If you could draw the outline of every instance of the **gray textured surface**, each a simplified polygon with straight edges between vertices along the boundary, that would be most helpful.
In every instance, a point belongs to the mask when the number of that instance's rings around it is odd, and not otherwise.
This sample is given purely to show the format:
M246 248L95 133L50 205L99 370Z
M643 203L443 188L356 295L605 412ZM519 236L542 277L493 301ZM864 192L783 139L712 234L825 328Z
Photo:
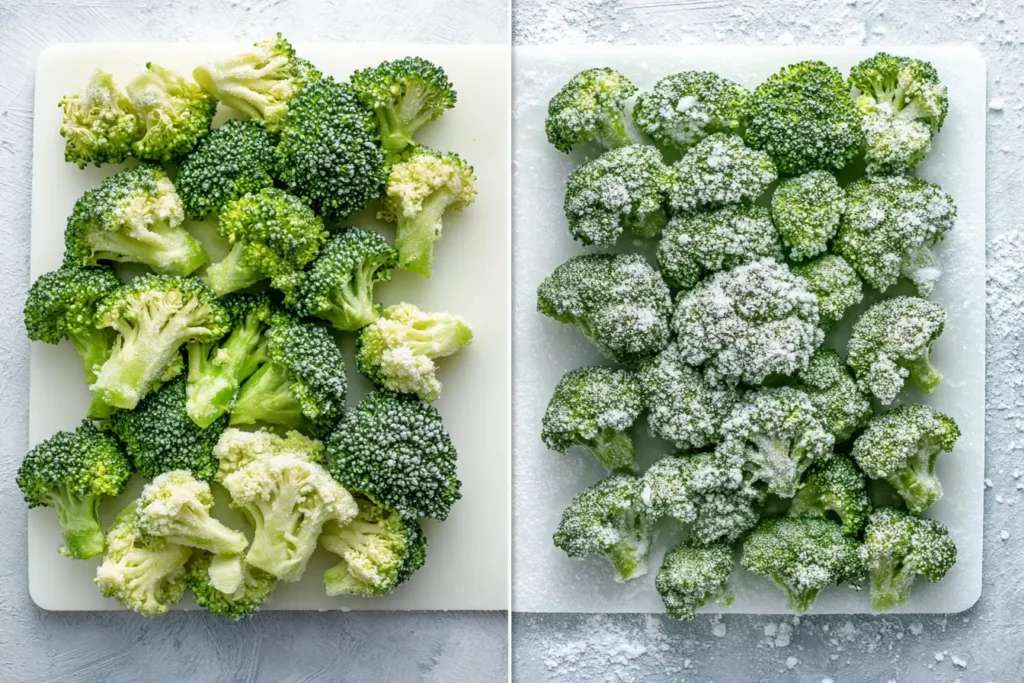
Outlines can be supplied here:
M206 683L210 682L333 683L340 680L467 682L504 681L507 668L507 621L503 613L266 613L237 626L200 613L172 613L152 622L127 613L50 613L35 608L28 595L25 566L25 518L13 476L27 443L27 343L20 322L28 275L31 127L35 58L47 46L57 42L254 40L279 29L294 41L507 42L507 4L502 0L422 0L412 3L389 0L371 3L306 0L242 0L168 3L154 0L79 0L31 2L0 0L0 64L5 65L0 87L0 238L5 254L0 261L0 378L0 481L0 535L7 539L8 551L0 554L0 681L15 683L74 681L114 683L125 681Z
M516 681L685 681L689 683L746 683L772 681L855 683L1020 682L1024 665L1020 613L1024 598L1024 540L1018 512L1024 499L1012 474L1021 465L1020 448L1023 426L1018 396L1024 372L1017 350L1020 342L1021 264L995 257L1011 245L1007 235L1019 232L1022 111L1021 47L1024 40L1024 4L1010 0L557 0L518 0L513 11L514 44L595 43L802 43L870 45L965 42L977 44L988 60L988 89L992 103L988 118L989 343L988 356L987 474L993 486L986 494L984 595L972 610L948 617L808 617L780 628L779 618L724 616L719 623L704 616L687 625L645 616L513 615L513 672Z

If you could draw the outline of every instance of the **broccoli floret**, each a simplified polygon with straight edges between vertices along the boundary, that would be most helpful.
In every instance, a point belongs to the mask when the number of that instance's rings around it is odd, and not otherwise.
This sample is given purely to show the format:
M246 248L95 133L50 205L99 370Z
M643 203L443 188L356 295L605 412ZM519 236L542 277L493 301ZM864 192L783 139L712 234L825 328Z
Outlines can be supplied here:
M782 176L796 176L811 170L839 170L852 160L863 146L864 138L856 108L850 97L848 86L838 70L820 61L806 61L784 67L755 89L748 101L745 140L753 147L769 153Z
M670 221L658 246L657 257L661 272L667 282L675 289L692 289L705 275L764 258L782 259L782 250L778 235L772 223L768 209L759 206L732 205L711 211L676 215Z
M872 414L871 399L860 390L848 367L836 351L822 348L818 350L811 358L806 369L799 371L796 387L807 395L825 429L830 432L838 444L848 440L856 430L864 426Z
M110 357L101 368L93 388L96 395L105 403L113 407L131 409L159 382L163 380L165 373L179 355L179 348L188 342L217 339L229 330L230 320L227 312L206 285L198 279L156 275L147 275L138 278L111 293L98 303L95 321L98 328L111 328L117 333Z
M443 68L419 57L407 57L399 60L382 62L378 66L357 71L350 78L351 86L365 106L374 111L377 117L382 148L388 152L398 152L415 143L413 136L420 127L438 118L447 110L455 107L457 95Z
M291 193L309 202L316 211L331 221L342 221L379 196L387 178L383 155L375 140L376 124L373 114L363 107L349 86L326 77L306 86L292 103L282 123L280 143L276 149L277 175Z
M251 286L264 279L269 279L272 286L284 294L286 302L292 298L302 276L301 270L315 258L328 236L322 221L305 202L279 189L265 188L257 193L244 196L225 205L219 217L218 230L233 246L224 259L209 266L206 272L206 278L214 292L220 296Z
M186 217L200 221L210 215L218 215L228 202L273 186L275 157L274 150L277 144L277 137L255 122L234 119L228 121L200 140L194 152L185 159L175 180L175 185L181 197Z
M350 595L371 597L389 594L425 563L427 540L416 520L404 517L400 513L362 499L357 499L358 515L345 526L333 521L326 524L319 539L319 546L342 558L339 563L324 573L327 596Z
M691 290L679 295L672 323L676 334L682 360L691 365L706 365L707 378L713 383L745 383L758 386L771 374L789 375L805 367L810 357L823 340L816 298L807 288L804 280L790 272L788 267L771 259L764 259L714 274Z
M554 545L573 558L582 558L592 554L605 556L612 563L615 581L621 583L646 575L648 568L648 557L654 534L654 520L645 511L641 497L642 481L631 473L616 472L577 495L563 512L558 528L553 537Z
M589 254L575 257L559 266L538 287L538 310L559 322L577 327L607 357L618 362L635 363L660 351L668 344L670 335L669 323L672 310L671 296L668 288L657 271L639 254Z
M729 586L729 580L734 564L733 551L729 545L719 544L701 548L680 543L667 552L655 580L655 587L662 598L670 618L678 620L693 620L696 616L696 610L710 601L717 601L727 606L733 603L733 594Z
M933 583L940 581L957 561L957 549L945 526L935 520L919 518L896 508L880 508L870 516L865 532L863 548L868 570L872 608L879 611L902 605L909 599L912 586L918 574Z
M866 475L873 479L884 479L896 489L912 513L921 513L942 497L942 486L934 471L935 462L940 452L951 452L961 433L954 420L926 405L913 404L899 406L871 419L864 431L854 443L852 455Z
M214 452L219 464L215 480L221 483L225 477L258 458L268 458L278 455L285 455L302 458L314 463L323 464L325 448L321 441L307 437L296 431L289 431L284 436L265 430L246 431L235 428L229 428L222 434Z
M674 182L674 172L663 162L660 152L654 147L643 145L632 145L607 151L599 157L576 168L568 178L564 203L564 210L572 236L584 245L612 246L624 231L640 237L655 237L661 233L667 221L665 207L667 195Z
M921 296L928 297L941 272L931 250L954 225L957 213L953 199L937 185L917 178L898 176L869 178L856 181L846 188L847 204L834 245L835 252L841 255L853 266L868 285L883 293L902 276L910 280Z
M803 261L827 251L829 241L836 235L846 204L846 196L833 175L829 171L817 170L784 181L776 188L771 201L771 213L775 226L789 250L789 257L796 261Z
M865 156L869 174L898 174L913 170L930 149L932 137L941 129L948 110L947 88L940 83L937 72L931 63L911 58L894 56L886 53L880 53L855 65L850 72L849 82L866 140Z
M677 178L668 195L669 208L676 213L688 212L705 207L716 207L734 203L752 201L760 195L777 177L776 168L768 154L747 147L739 136L716 133L701 141L674 164Z
M212 554L196 552L188 563L184 580L187 587L192 593L197 604L210 612L237 621L255 614L266 601L270 599L276 586L276 577L242 563L242 579L235 591L229 594L220 591L212 584L210 575L213 559Z
M831 513L838 517L845 534L856 538L864 526L872 510L872 505L867 492L865 476L847 456L836 456L823 462L812 465L806 473L800 487L792 501L789 511L790 516L807 517L829 517Z
M806 280L808 290L816 296L818 304L820 321L823 329L830 329L832 325L842 319L848 309L860 303L863 299L863 285L857 273L843 257L833 254L826 254L808 262L791 266L792 272Z
M630 429L643 410L640 381L634 372L604 367L585 367L567 372L559 381L548 404L542 423L542 439L548 448L564 454L571 447L587 448L609 470L623 469L636 470L636 458Z
M573 76L549 102L545 128L548 141L558 150L567 153L576 145L593 141L609 149L642 142L639 133L634 130L627 111L627 100L637 92L636 86L620 73L610 68L596 68L583 71Z
M89 191L78 200L68 221L65 233L65 264L87 266L106 261L141 263L160 273L186 276L207 262L208 257L204 249L182 226L184 215L181 201L166 173L155 166L142 165L136 168L121 171L105 179L100 186Z
M299 315L320 317L328 321L339 331L356 331L378 319L380 306L373 299L375 282L391 280L391 270L398 265L398 252L380 235L374 232L357 228L349 228L330 238L303 276L296 294L294 307Z
M848 362L863 390L869 392L885 404L891 403L902 389L907 378L925 393L932 393L941 382L942 376L932 365L929 359L931 346L943 332L946 314L943 308L938 304L914 297L897 297L879 302L864 312L854 325L848 345Z
M63 120L60 133L66 140L65 159L84 169L89 163L99 166L105 163L121 163L130 155L132 145L142 134L139 120L128 94L114 80L111 74L98 68L86 88L72 95L64 95L59 104L63 111Z
M436 368L435 359L451 355L471 343L473 336L472 327L461 317L447 313L424 313L413 304L403 303L383 309L381 316L360 331L356 344L356 364L359 371L376 385L396 392L415 394L423 401L431 402L439 398L442 386L435 376Z
M216 111L217 102L197 84L187 80L180 74L152 63L147 63L146 71L131 81L126 89L137 114L142 136L132 144L132 153L141 160L159 163L177 162L191 152L198 140L209 132L211 123Z
M741 128L749 91L741 85L710 72L686 71L661 78L650 91L641 93L637 98L632 115L638 127L658 143L667 147L684 150L698 143L710 134L735 132Z
M17 482L29 507L45 506L54 508L57 513L65 543L59 550L62 555L74 559L88 559L104 551L104 536L99 517L99 507L104 497L114 497L123 492L131 475L130 464L117 441L101 432L90 422L84 421L74 432L60 431L27 453L18 469Z

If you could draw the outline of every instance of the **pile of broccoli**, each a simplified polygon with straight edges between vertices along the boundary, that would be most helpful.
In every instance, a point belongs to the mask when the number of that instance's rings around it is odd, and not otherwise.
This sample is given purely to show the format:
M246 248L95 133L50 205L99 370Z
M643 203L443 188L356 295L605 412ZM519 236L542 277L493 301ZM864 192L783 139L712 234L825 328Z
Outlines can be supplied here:
M457 95L442 67L413 56L353 73L347 83L324 75L279 34L247 50L196 68L191 78L153 64L124 88L99 69L84 91L62 99L67 160L80 166L120 163L134 156L141 164L112 174L78 200L66 226L64 265L32 283L23 317L30 339L56 345L69 340L78 352L93 400L87 416L75 430L57 433L27 453L16 478L29 506L55 510L65 539L59 553L74 559L101 558L94 581L103 594L148 617L162 614L188 591L207 610L235 620L254 614L272 596L276 583L299 581L318 546L340 559L323 577L327 594L372 597L391 593L425 563L427 541L418 519L444 520L461 495L455 447L433 402L441 396L436 359L454 354L474 338L470 324L455 314L425 311L406 302L383 308L373 289L398 267L429 277L444 215L470 206L476 196L474 169L455 153L430 150L416 142L422 128L454 106ZM354 335L358 368L376 388L355 407L347 407L348 376L337 333ZM398 223L396 238L341 223L376 201L382 216ZM225 250L208 253L191 221L214 221ZM213 500L216 492L248 522L247 528L228 527ZM138 500L109 502L124 492L134 473L146 482ZM123 508L106 531L101 512L114 503ZM230 121L210 129L219 105L231 110ZM121 271L120 263L137 264L135 272Z
M938 582L955 562L956 548L942 524L922 516L943 494L935 466L939 453L952 451L959 434L955 421L903 392L907 384L931 394L942 378L929 359L932 346L942 334L947 312L929 297L942 274L933 249L956 223L954 200L936 184L911 175L942 126L949 102L933 66L918 60L881 53L853 67L848 78L820 60L788 65L751 90L713 73L691 71L668 75L646 92L613 68L594 68L576 75L550 100L546 137L560 153L579 147L593 154L567 177L564 208L568 232L580 244L610 251L574 256L554 270L537 288L537 311L580 332L615 365L571 369L558 381L543 418L541 439L552 451L588 450L610 473L566 506L553 541L572 558L599 555L611 562L616 582L644 576L659 519L672 519L681 533L653 581L671 617L690 620L704 603L732 601L729 580L735 566L775 581L797 613L808 610L822 589L839 584L870 587L872 607L884 610L907 602L916 575ZM667 442L661 458L646 468L634 450L635 427L645 422L651 436ZM900 507L875 508L873 500L903 500ZM853 327L847 343L836 332Z

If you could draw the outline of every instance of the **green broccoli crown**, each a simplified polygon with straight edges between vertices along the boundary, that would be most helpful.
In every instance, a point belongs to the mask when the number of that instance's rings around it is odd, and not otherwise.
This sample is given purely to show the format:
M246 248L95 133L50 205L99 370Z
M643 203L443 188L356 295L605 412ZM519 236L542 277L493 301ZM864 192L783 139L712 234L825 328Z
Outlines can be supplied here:
M792 266L791 271L805 280L809 291L817 297L820 318L822 327L827 330L836 322L842 319L848 309L860 303L863 299L863 288L861 280L852 266L841 256L834 254L826 254L810 261Z
M210 515L213 504L213 495L208 483L198 480L185 470L176 470L160 474L145 486L138 501L136 524L137 529L146 535L161 537L170 542L203 550L220 555L238 555L249 544L244 534L229 528Z
M114 80L111 74L98 68L86 88L72 95L66 95L58 102L63 111L63 120L60 133L66 140L65 149L65 159L84 169L89 163L99 166L105 163L121 163L130 155L132 145L142 134L139 119L129 96Z
M216 480L221 484L224 478L255 460L270 458L280 455L303 459L309 462L322 465L325 460L324 445L321 441L309 438L296 431L289 431L283 436L267 430L245 431L235 428L229 428L222 435L215 449L215 454L219 462Z
M274 151L278 138L255 121L229 120L200 140L194 152L185 159L176 178L175 183L183 203L185 215L190 219L199 220L218 214L228 202L273 186L275 159Z
M734 598L728 583L734 564L733 551L729 545L719 544L701 548L680 543L667 552L655 580L655 587L662 598L670 618L678 620L693 620L696 616L696 610L710 601L718 601L730 606Z
M387 177L383 156L375 139L376 127L373 115L363 107L349 86L326 77L305 86L291 104L281 126L281 140L276 150L278 177L292 193L310 203L315 210L329 220L341 221L362 208L371 200L379 196Z
M902 276L910 280L924 297L929 295L940 272L931 250L954 225L957 213L952 197L935 184L914 177L897 176L867 178L854 182L846 188L847 204L834 245L835 251L849 262L868 285L883 293Z
M608 470L625 469L633 470L637 466L630 429L643 410L640 382L636 374L630 371L603 367L585 367L567 372L559 381L548 404L543 420L541 437L547 447L563 454L571 447L577 446L589 449Z
M562 323L576 326L606 356L615 361L629 363L637 362L658 352L668 344L670 335L669 324L672 307L670 291L658 273L640 254L590 254L574 257L556 268L538 287L538 311Z
M837 456L820 463L815 463L807 471L789 509L790 516L805 517L825 517L838 516L846 536L858 537L873 509L868 495L866 478L849 457Z
M641 142L637 133L633 131L627 110L627 102L637 91L636 86L620 73L610 68L596 68L583 71L573 76L551 100L548 107L545 129L548 141L560 151L567 153L576 145L594 141L609 149Z
M132 145L132 153L141 160L159 163L177 162L190 153L198 140L209 132L212 120L216 112L217 102L199 86L176 72L148 62L145 71L128 84L126 90L136 111L142 134Z
M848 345L848 362L862 388L886 404L891 403L902 389L907 378L925 392L930 393L939 385L942 375L930 364L929 355L932 344L943 332L946 314L941 305L915 297L896 297L878 302L863 313L854 325Z
M686 71L661 78L650 91L641 93L637 98L633 116L637 126L658 143L667 147L685 150L712 134L734 132L741 129L749 91L741 85L710 72Z
M683 362L692 365L706 365L707 378L713 383L760 385L771 374L789 375L805 367L810 357L822 342L824 335L819 326L817 299L806 287L806 282L792 273L786 265L770 259L762 259L714 274L691 290L679 294L672 323Z
M872 414L871 399L862 392L846 364L835 350L821 348L811 357L807 368L799 372L796 387L807 395L825 429L831 433L838 444L848 440L854 432L864 426Z
M919 574L932 584L941 580L957 561L957 549L946 528L935 520L920 518L896 508L879 508L870 517L865 532L863 549L869 573L872 609L883 610L901 605L909 599L913 582Z
M833 174L822 169L784 180L776 189L771 199L771 211L775 226L789 249L789 256L795 261L804 261L827 251L829 241L836 235L846 204L846 196Z
M954 420L930 407L922 404L900 405L871 419L864 431L854 443L852 455L864 472L872 479L886 479L903 498L911 512L921 513L942 497L942 486L934 471L935 462L940 452L951 452L961 433Z
M299 315L320 317L330 322L337 329L344 331L358 330L373 322L379 315L380 306L374 303L374 286L377 282L391 280L391 270L398 265L398 251L389 245L383 236L375 232L356 228L348 228L329 239L303 276L295 297L294 308Z
M186 567L184 582L198 605L210 612L237 621L255 614L267 600L271 598L277 582L275 577L260 570L243 563L243 577L238 589L229 595L214 587L210 578L211 563L214 558L210 553L194 553Z
M706 275L764 258L782 259L781 243L768 210L764 207L748 205L729 205L716 210L676 215L670 221L658 246L657 257L662 275L674 289L692 289Z
M654 519L646 514L641 497L642 483L635 475L624 472L616 472L578 494L563 512L558 528L553 537L554 545L573 558L582 558L590 554L603 555L612 563L615 581L622 583L647 574L648 557L654 533Z
M457 453L436 409L411 395L377 390L367 395L356 408L348 410L327 442L331 473L344 487L361 494L380 505L396 510L406 517L427 517L443 521L448 515L451 507L461 496L456 470Z
M755 200L777 177L776 167L767 153L746 147L741 137L717 133L706 138L691 149L675 164L676 180L668 195L669 208L674 212L688 212L705 207L714 207Z
M443 68L420 57L408 57L393 61L385 61L377 66L356 71L350 78L352 88L365 106L375 112L378 121L380 137L384 151L397 152L415 143L413 136L420 127L438 118L447 110L455 107L457 95Z
M564 210L572 236L584 245L613 246L620 234L625 231L641 237L657 237L667 222L665 207L667 195L673 185L675 176L671 168L664 163L657 148L645 145L630 145L605 152L599 157L576 168L568 178L564 203Z

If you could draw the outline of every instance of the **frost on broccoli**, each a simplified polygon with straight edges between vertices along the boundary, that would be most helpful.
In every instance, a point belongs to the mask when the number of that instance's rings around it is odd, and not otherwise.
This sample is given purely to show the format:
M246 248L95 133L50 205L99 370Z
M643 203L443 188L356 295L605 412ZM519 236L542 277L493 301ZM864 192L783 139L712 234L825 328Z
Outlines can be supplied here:
M872 510L872 505L868 495L866 478L849 457L837 456L823 462L812 465L806 473L789 509L789 515L799 517L838 517L845 534L856 538L863 529Z
M188 562L184 579L186 585L198 605L210 612L237 621L255 614L267 600L271 598L277 582L276 578L243 562L241 581L235 590L230 593L220 591L212 584L210 576L214 558L210 553L196 552Z
M817 417L833 436L838 444L849 439L855 431L864 426L872 414L871 399L861 390L844 361L835 350L821 348L810 359L807 368L798 373L796 387L805 393L814 407Z
M827 171L817 170L785 180L776 188L771 201L771 213L775 226L789 250L789 257L797 261L803 261L828 251L828 245L838 230L841 218L845 210L846 196L833 175Z
M735 563L730 545L718 544L706 547L694 547L681 542L667 552L655 580L655 588L662 598L670 618L678 620L693 620L696 616L696 610L710 601L719 602L727 606L733 603L733 595L728 583Z
M777 177L776 167L767 153L746 147L741 137L718 133L706 138L691 149L674 165L677 177L668 197L669 208L674 212L689 212L700 208L715 207L741 202L754 201Z
M860 303L864 296L862 283L857 273L843 257L833 254L826 254L810 261L792 266L792 272L806 281L808 290L815 295L817 299L821 326L828 331L835 323L842 319L848 309Z
M65 160L83 168L90 164L121 163L130 155L132 145L142 134L139 120L131 100L125 90L115 82L111 74L98 68L86 88L74 94L63 96L59 104L63 111L63 121L59 133L66 139L65 150Z
M656 142L667 147L684 150L698 143L711 134L736 132L742 127L745 105L750 92L741 85L710 72L686 71L665 77L658 81L650 91L641 93L637 98L632 115L638 127Z
M576 73L549 102L545 127L548 141L559 151L568 153L574 146L593 141L609 149L642 142L630 119L627 102L637 91L637 87L622 74L610 68L595 68Z
M144 161L159 163L167 163L179 161L191 152L198 140L209 132L211 123L216 111L217 103L213 98L195 83L175 72L152 63L147 63L145 71L130 82L126 89L137 114L141 137L132 144L133 155Z

